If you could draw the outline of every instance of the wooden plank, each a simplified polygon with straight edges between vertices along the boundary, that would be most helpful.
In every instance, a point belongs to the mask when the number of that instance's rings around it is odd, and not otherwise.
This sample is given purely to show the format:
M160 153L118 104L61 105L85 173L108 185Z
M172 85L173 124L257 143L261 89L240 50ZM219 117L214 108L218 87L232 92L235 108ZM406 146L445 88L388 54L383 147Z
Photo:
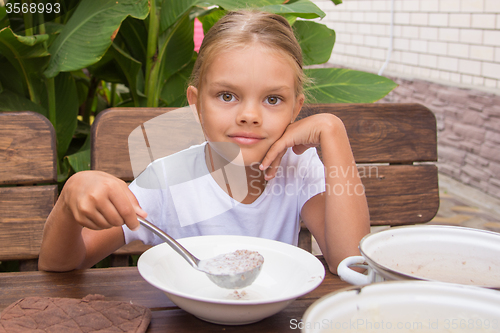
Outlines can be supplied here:
M438 176L437 167L433 165L397 165L367 166L363 165L358 167L363 184L366 192L372 225L402 225L429 222L435 215L439 207L439 199Z
M38 186L4 187L0 188L0 260L34 259L38 258L44 224L56 201L57 195L57 185L49 185L47 186Z
M355 158L357 163L405 163L419 161L437 161L437 147L436 122L434 114L427 108L419 104L375 103L373 104L322 104L305 106L301 112L300 118L319 113L325 112L335 114L344 122Z
M0 156L0 184L21 184L44 183L56 182L57 178L56 155L56 142L54 129L49 121L40 114L32 112L26 112L6 113L0 112Z

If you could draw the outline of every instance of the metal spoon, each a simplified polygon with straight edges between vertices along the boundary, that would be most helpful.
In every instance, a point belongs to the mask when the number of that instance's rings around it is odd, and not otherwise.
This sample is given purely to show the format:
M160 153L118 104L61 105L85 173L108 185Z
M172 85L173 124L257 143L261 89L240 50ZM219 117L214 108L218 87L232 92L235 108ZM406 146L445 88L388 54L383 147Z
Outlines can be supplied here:
M200 260L193 255L174 239L173 238L150 222L138 216L137 217L138 221L146 228L154 233L158 236L179 254L194 268L205 273L209 278L213 282L220 287L228 289L237 289L246 287L252 284L259 274L262 267L262 263L255 267L247 271L231 274L214 274L207 271L200 267L200 263L203 263L212 259L208 259Z

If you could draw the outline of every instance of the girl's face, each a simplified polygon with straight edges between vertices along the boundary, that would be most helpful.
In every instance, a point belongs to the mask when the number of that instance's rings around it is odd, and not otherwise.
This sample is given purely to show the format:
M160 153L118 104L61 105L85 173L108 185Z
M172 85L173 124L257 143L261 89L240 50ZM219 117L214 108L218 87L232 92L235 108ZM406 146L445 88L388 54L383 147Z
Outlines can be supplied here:
M189 104L195 104L208 142L232 142L240 147L246 167L261 162L271 145L282 136L286 128L295 118L298 114L304 101L304 95L295 96L296 74L288 59L279 52L270 50L258 44L254 44L250 47L239 48L219 53L207 68L200 82L200 89L190 86L187 92Z

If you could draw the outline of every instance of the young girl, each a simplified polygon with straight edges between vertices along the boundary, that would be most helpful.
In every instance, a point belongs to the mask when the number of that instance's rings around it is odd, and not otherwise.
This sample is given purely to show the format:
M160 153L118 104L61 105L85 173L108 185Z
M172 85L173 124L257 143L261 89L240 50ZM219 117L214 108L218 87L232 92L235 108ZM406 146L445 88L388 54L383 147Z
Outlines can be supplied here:
M341 120L330 114L317 114L294 122L304 102L302 60L301 49L287 20L278 15L253 11L240 11L227 14L207 33L200 49L187 92L188 101L197 111L207 142L184 151L185 171L194 175L200 170L212 173L229 165L227 156L218 148L220 143L237 146L241 153L246 179L244 196L240 197L232 193L231 188L215 177L202 177L195 190L174 193L168 186L159 186L155 189L141 186L142 179L158 179L176 175L162 174L163 168L154 168L167 160L155 161L129 187L122 181L104 172L90 171L77 173L68 180L45 226L38 267L43 270L61 271L90 267L126 243L138 239L153 245L161 241L144 228L140 228L135 214L150 220L175 238L211 234L237 234L269 238L297 245L300 217L316 239L332 273L336 273L338 263L347 256L359 254L357 247L361 238L369 232L369 215L364 192L352 190L362 186L358 175L346 132ZM211 214L201 208L205 202L209 209L217 210L217 202L233 202L231 208ZM323 157L322 163L313 147L321 146ZM193 218L191 213L203 211L203 218ZM184 209L176 209L180 200ZM340 168L343 172L329 172Z

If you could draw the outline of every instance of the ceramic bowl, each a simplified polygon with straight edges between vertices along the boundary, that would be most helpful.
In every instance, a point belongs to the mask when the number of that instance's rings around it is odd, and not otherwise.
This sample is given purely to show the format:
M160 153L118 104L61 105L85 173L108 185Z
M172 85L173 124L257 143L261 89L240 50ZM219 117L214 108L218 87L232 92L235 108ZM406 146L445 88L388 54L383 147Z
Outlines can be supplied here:
M392 281L373 284L362 287L352 287L324 296L311 305L304 315L303 320L292 323L291 328L300 328L303 333L364 332L368 333L383 332L412 333L418 332L451 333L480 332L491 333L500 331L500 291L477 287L438 282L420 281Z
M205 259L242 249L257 251L264 256L264 263L260 274L251 286L238 290L223 289L215 285L205 274L194 269L178 254L166 244L157 245L142 254L138 262L138 269L143 278L152 285L161 290L179 307L203 320L214 323L230 325L239 325L257 322L282 310L295 299L315 289L323 280L325 273L324 266L314 255L297 247L277 241L253 237L224 235L220 236L203 236L180 239L178 241L199 259Z

